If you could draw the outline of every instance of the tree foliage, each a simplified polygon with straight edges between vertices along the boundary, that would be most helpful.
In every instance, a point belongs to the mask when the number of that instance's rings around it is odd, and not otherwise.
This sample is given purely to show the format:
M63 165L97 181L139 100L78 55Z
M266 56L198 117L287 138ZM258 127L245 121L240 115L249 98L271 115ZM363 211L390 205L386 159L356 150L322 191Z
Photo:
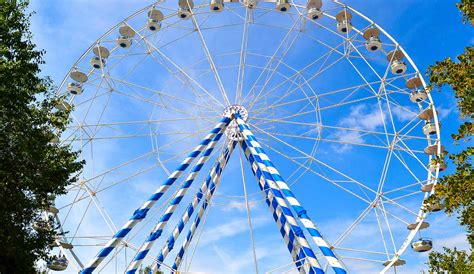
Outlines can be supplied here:
M472 122L474 115L474 47L468 46L463 53L459 55L455 61L449 58L439 62L429 68L428 73L432 87L439 88L448 86L453 90L461 118L463 122L456 133L452 134L453 142L458 145L462 142L466 144L462 150L455 153L448 154L448 158L455 167L455 173L443 176L436 187L436 193L429 198L427 202L431 205L437 205L444 204L446 214L458 213L460 224L466 227L468 240L471 246L470 255L465 251L453 250L445 248L444 252L431 252L429 258L430 271L439 273L447 271L451 273L474 273L474 256L472 252L474 245L474 182L472 160L474 149L468 142L472 140L474 129ZM464 22L474 23L474 0L463 0L456 4L462 13Z
M56 234L51 227L34 230L33 225L41 223L41 210L51 206L50 195L58 195L65 192L65 187L77 179L72 175L81 169L83 163L77 161L78 153L72 151L71 147L52 143L51 138L63 131L68 121L68 112L54 110L59 98L54 97L52 84L49 79L41 76L40 66L44 63L42 57L44 52L37 50L29 30L29 15L25 14L27 3L23 1L17 5L12 1L0 1L0 173L0 273L35 273L35 262L39 259L46 259Z
M468 22L472 25L474 25L474 0L461 0L457 5L461 12L462 13L464 22Z
M472 257L474 255L468 255L466 251L462 250L444 248L444 253L433 252L429 254L430 264L430 271L436 273L445 273L447 270L451 273L474 273L474 261Z

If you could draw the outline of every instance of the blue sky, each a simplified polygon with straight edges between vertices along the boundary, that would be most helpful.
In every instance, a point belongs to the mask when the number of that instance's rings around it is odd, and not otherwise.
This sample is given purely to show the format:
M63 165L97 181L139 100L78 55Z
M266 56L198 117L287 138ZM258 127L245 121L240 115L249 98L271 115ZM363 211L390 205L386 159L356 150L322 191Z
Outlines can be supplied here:
M329 109L336 97L330 95L318 102L321 108L328 108L315 116L313 105L296 103L274 108L274 113L265 108L269 101L301 101L315 89L320 94L364 83L348 63L338 63L320 77L286 97L273 94L256 105L253 119L255 133L285 177L296 194L329 241L335 241L367 205L333 184L327 184L319 175L298 169L302 165L335 181L348 181L345 177L319 163L310 163L298 152L281 142L287 142L371 188L377 187L386 154L379 150L364 146L341 144L344 140L361 144L379 145L385 141L374 135L362 135L360 131L338 130L334 127L354 128L365 131L379 131L389 119L377 109L387 110L387 104L377 105L375 100ZM121 226L129 216L159 185L166 175L166 169L172 169L179 161L179 153L193 147L215 121L190 121L154 123L149 127L138 124L104 126L92 133L97 140L83 148L85 158L94 163L94 170L90 164L83 175L92 187L112 186L97 195L98 201L87 196L68 213L68 230L77 232L76 236L109 235L110 231L98 208L104 207L116 226ZM162 120L189 117L178 110L185 110L201 116L214 116L212 102L185 94L187 88L155 62L158 56L142 60L139 52L144 50L137 44L128 51L129 58L122 63L109 57L107 68L114 67L114 75L149 88L132 88L123 82L112 80L117 93L109 98L100 77L91 76L83 96L75 98L76 109L74 125L87 124L105 123L145 120ZM107 30L134 12L154 1L88 1L84 0L58 1L32 1L30 9L36 11L32 21L32 28L37 46L46 50L44 72L59 85L73 64L91 44ZM346 1L347 3L379 24L401 44L423 73L430 64L447 56L453 57L474 41L472 28L461 24L458 10L448 1L378 1ZM224 176L205 228L191 269L195 271L248 273L254 270L246 211L243 201L239 157L236 149ZM292 262L249 169L243 170L252 204L251 213L259 270L263 272ZM242 26L238 25L222 31L210 28L203 32L217 67L221 69L222 82L230 94L234 95L236 68L223 68L238 63L239 54L218 55L240 49ZM300 68L328 50L312 39L326 39L327 43L337 44L337 40L329 31L308 27L308 36L290 36L297 39L285 59L287 66L280 66L268 86L272 87L294 72L291 68ZM438 214L427 217L432 226L421 235L434 238L436 251L442 246L467 247L463 231L456 223L456 219ZM343 245L347 249L368 249L384 253L376 215L370 213ZM418 179L426 179L422 166L401 151L388 169L386 191L417 181L403 165L404 159ZM433 97L442 119L442 138L448 150L459 149L450 145L449 137L459 124L452 94L446 89L443 93L433 92ZM205 57L200 46L198 35L188 38L162 50L181 67ZM256 26L249 32L250 41L261 41L251 47L257 52L270 55L286 33L263 26ZM405 94L393 94L393 98L405 108L392 108L396 126L412 125L415 136L422 136L421 125L412 121L415 110ZM219 91L212 74L198 74L209 65L205 60L186 70L218 99ZM268 59L257 55L249 55L247 61L255 66L247 69L244 91L249 89ZM409 263L398 271L405 273L420 273L427 256L407 250L403 257ZM96 175L114 166L149 152L156 147L165 147L152 157L146 157L106 176ZM346 264L356 273L368 273L380 270L380 263L347 260ZM127 133L146 134L151 131L176 134L153 139L100 139ZM241 21L237 15L245 16L241 8L234 11L215 15L208 26ZM181 22L171 19L184 27L163 31L163 40L153 40L162 45L185 32L191 21ZM392 217L387 219L394 233L394 240L398 245L407 233L405 226ZM85 240L76 239L77 251L85 261L98 251ZM265 123L266 119L282 119L302 108L311 113L290 121L301 124ZM263 12L260 17L282 27L291 27L292 20ZM127 253L122 251L114 267L112 262L104 271L111 272L121 268L133 254L130 249ZM401 200L404 206L414 209L421 203L421 193ZM381 52L370 58L375 69L383 71L387 65ZM408 214L399 207L387 204L385 209L403 220ZM73 190L58 202L64 205L86 192ZM139 236L129 241L138 247L153 225L147 224ZM422 150L424 143L413 138L405 142L410 148ZM347 184L345 189L362 196L368 194L355 184ZM178 99L150 95L150 90L165 90ZM363 89L355 95L343 94L356 100L370 95L370 89ZM216 155L215 153L193 186L195 191ZM102 43L111 49L115 44L116 30ZM354 54L353 63L363 71L370 69ZM174 158L156 169L156 157ZM194 137L166 146L189 132L194 132ZM129 95L152 100L156 104L144 104L142 100L135 100ZM318 66L306 70L305 78L318 72ZM87 103L93 91L105 95ZM324 128L322 132L309 126L322 124L334 128ZM338 57L330 54L323 66L336 61ZM342 256L354 257L356 253L340 249ZM363 21L355 17L354 26L366 27ZM318 136L337 142L313 142ZM393 80L393 86L404 86L403 79ZM367 81L377 81L375 75L366 73ZM195 104L211 108L200 113ZM384 237L389 237L386 225L381 225ZM143 175L128 177L136 172L148 169ZM142 17L130 21L130 25L139 24ZM163 105L171 106L174 110L163 112ZM361 51L365 51L360 41L354 41ZM150 254L155 257L161 241ZM377 254L365 259L381 260ZM332 4L325 0L325 8L331 9ZM427 157L421 154L420 159L427 164ZM88 57L79 67L87 67ZM190 98L195 102L183 101L178 98ZM166 3L165 7L174 8L174 3ZM269 132L279 139L270 137L263 132ZM280 87L292 89L291 83ZM323 18L321 25L331 21ZM167 231L175 226L171 221ZM110 105L105 112L102 105ZM72 131L72 136L82 136ZM294 139L294 135L306 137ZM176 217L182 213L179 208Z

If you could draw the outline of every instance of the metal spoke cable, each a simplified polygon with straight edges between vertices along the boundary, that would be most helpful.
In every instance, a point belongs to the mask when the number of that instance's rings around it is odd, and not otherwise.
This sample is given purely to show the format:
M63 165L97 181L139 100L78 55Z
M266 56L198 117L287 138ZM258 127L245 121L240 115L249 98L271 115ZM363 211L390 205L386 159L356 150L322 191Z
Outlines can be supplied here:
M150 250L155 242L161 235L165 227L185 195L194 181L196 177L204 165L208 160L217 143L221 138L224 132L220 132L215 136L204 151L202 155L198 160L180 188L171 201L159 221L146 240L146 242L142 245L130 264L127 270L127 274L132 274L136 272L141 264L143 260Z
M236 119L240 129L255 149L255 151L262 161L273 180L276 184L278 188L287 200L297 215L303 225L309 233L325 257L328 262L336 273L346 273L345 267L333 251L332 252L331 246L323 237L317 228L315 224L309 217L306 212L305 208L301 205L272 162L255 138L248 127L238 114L236 114Z
M343 264L331 249L331 245L324 239L314 223L307 214L306 210L299 202L272 162L266 154L251 132L248 127L238 114L236 114L236 119L240 129L252 145L271 176L279 189L296 213L302 223L322 252L328 262L336 273L346 273L346 270Z
M172 267L174 270L178 270L183 258L185 253L189 246L189 245L192 240L199 225L208 206L219 183L221 172L222 174L222 169L220 168L214 179L211 183L207 192L204 200L200 209L197 214L193 223L192 223L185 240L182 245L175 259L175 261ZM235 146L235 141L229 144L228 150L232 151ZM153 269L156 269L157 265L153 265Z
M281 207L279 202L286 203L283 199L281 192L277 191L271 191L275 189L269 186L269 183L273 183L269 174L261 171L264 165L259 166L257 162L245 142L241 142L241 146L252 168L252 170L266 199L265 200L269 208L283 238L297 268L299 269L300 273L305 273L309 272L316 273L324 273L315 255L305 237L303 231L298 225L296 221L288 207Z
M161 264L169 253L174 247L175 242L178 238L205 194L209 191L213 192L219 183L221 178L220 176L223 170L227 164L229 159L232 152L235 147L235 142L231 142L227 147L220 155L215 165L211 170L200 188L182 216L179 222L174 229L157 257L157 265L154 265L153 268L160 268Z
M253 233L253 227L251 219L251 214L248 196L246 182L243 163L242 157L243 159L242 153L243 152L239 151L239 161L240 163L242 180L244 193L245 205L247 213L247 218L249 226L249 233L252 251L253 258L255 267L255 273L257 274L259 273L258 266L258 262L256 252L255 241Z
M204 51L209 63L210 67L214 74L215 79L218 85L218 87L221 93L223 98L228 105L230 105L230 102L226 93L225 89L218 71L216 67L212 57L205 40L198 23L196 18L196 14L192 12L192 8L189 6L190 4L191 3L187 2L188 6L192 14L191 18L199 36Z
M223 117L219 123L215 127L185 159L178 167L156 191L149 198L140 208L135 211L129 220L99 252L86 266L81 272L83 274L92 273L99 265L113 250L132 229L137 224L143 219L145 218L147 213L153 206L164 194L168 189L189 166L194 159L204 150L215 136L223 131L227 126L231 120L229 117Z
M245 77L245 70L247 54L248 41L249 31L249 23L251 15L248 13L252 12L252 10L246 9L244 22L242 34L242 40L241 44L240 57L238 73L237 80L236 91L235 102L238 103L240 99L242 93L243 85Z
M297 267L302 273L324 273L315 255L305 237L303 232L292 213L281 191L274 181L271 175L268 171L258 151L260 146L253 135L246 126L245 122L241 119L239 114L235 114L239 125L240 130L244 137L245 142L240 143L246 156L252 167L252 170L256 176L260 187L265 193L266 197L266 201L273 214L275 220L280 227L280 231L294 260ZM264 159L268 159L265 154ZM301 258L302 262L298 262Z

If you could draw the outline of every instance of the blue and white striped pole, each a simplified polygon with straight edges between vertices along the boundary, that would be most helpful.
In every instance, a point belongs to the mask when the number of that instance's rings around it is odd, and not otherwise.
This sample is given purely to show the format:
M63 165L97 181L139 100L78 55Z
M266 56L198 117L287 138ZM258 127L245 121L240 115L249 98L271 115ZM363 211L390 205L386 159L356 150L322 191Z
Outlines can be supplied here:
M183 257L189 245L193 238L195 233L210 202L212 197L216 190L219 183L220 179L224 166L224 165L217 167L215 176L212 178L211 183L206 194L203 202L201 206L193 223L192 223L185 240L182 245L175 259L175 261L172 267L173 270L178 270L181 263ZM236 142L229 143L228 148L230 152L234 149ZM158 265L154 265L152 270L156 270Z
M324 273L324 272L319 264L315 255L306 239L302 230L298 225L289 208L288 208L280 191L274 188L274 183L270 175L265 169L265 166L259 162L258 156L252 156L251 147L246 144L246 142L241 142L242 148L252 168L252 170L257 179L260 188L265 194L266 202L270 209L274 219L279 227L280 232L287 246L300 273Z
M197 175L200 171L209 158L213 150L217 143L220 139L223 134L222 132L217 134L214 138L208 145L206 149L198 160L194 166L192 170L188 175L178 191L170 202L167 208L157 224L153 230L148 237L146 241L139 249L137 253L128 268L126 274L134 274L137 270L157 239L159 239L165 227L175 211L179 204L182 200L184 196L194 181Z
M235 147L236 142L231 141L226 149L222 152L217 161L215 165L210 172L206 179L203 183L200 189L196 194L192 201L188 206L180 221L171 234L166 242L163 246L160 253L157 258L157 264L153 266L153 270L160 268L161 264L169 253L173 248L176 241L185 227L197 206L200 202L203 196L207 193L208 188L212 196L220 181L220 176L223 170L227 164L231 154ZM210 197L207 197L206 200L210 200Z
M135 211L129 220L100 251L86 266L80 273L85 274L92 273L99 265L113 250L121 241L133 228L138 223L145 218L147 213L169 188L189 166L194 159L202 152L215 137L216 135L222 133L232 119L229 117L223 117L219 123L215 127L187 157L159 188L149 198L140 208Z
M255 138L244 121L243 121L237 113L236 118L237 122L241 131L244 136L245 140L249 140L255 151L270 174L278 187L284 195L306 229L320 249L325 258L336 273L343 274L347 273L345 268L342 262L335 254L326 240L324 239L314 223L308 216L306 211L296 198L278 171L261 146Z

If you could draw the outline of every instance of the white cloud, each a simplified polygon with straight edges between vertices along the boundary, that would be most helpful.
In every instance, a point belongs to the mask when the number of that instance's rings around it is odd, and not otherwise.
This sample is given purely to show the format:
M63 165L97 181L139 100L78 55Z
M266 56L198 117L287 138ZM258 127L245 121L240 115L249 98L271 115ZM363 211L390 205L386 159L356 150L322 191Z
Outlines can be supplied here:
M346 128L374 131L383 126L384 121L386 118L386 113L380 111L378 105L359 104L350 108L350 114L346 117L340 120L338 124L340 126ZM334 150L339 153L344 153L350 151L352 145L343 143L347 142L349 143L364 144L365 142L362 132L350 130L338 130L332 136L343 144L338 144L337 146L333 146Z
M437 251L441 251L443 246L444 247L451 248L451 249L456 247L458 249L464 250L468 250L469 248L469 242L468 244L466 233L461 232L455 235L444 238L440 238L436 239L436 246L435 250Z
M236 218L219 225L211 228L205 231L202 238L201 243L205 245L211 243L216 242L224 238L229 238L248 231L249 230L248 219L246 218ZM267 224L271 221L269 214L267 215L257 216L252 218L252 224L253 228L257 228Z
M246 212L247 210L245 203L242 198L238 200L236 199L232 200L230 200L226 202L226 206L221 206L220 209L221 211L226 212L230 212L234 211L241 212ZM251 209L252 209L256 207L256 200L253 201L251 200L248 201L249 207Z
M392 115L393 114L399 121L404 122L410 121L415 117L417 112L416 109L407 108L403 109L399 107L395 106L391 108Z
M349 115L341 120L339 124L346 127L359 129L370 130L374 130L383 125L384 119L386 118L386 114L381 112L378 105L373 105L362 104L351 107L350 111L351 111Z
M446 107L439 105L441 106L437 106L436 108L438 112L438 119L441 121L446 118L452 113L453 113L457 111L457 108L453 105Z
M213 247L214 252L218 255L220 260L223 262L226 267L226 271L233 272L238 273L236 272L240 272L245 268L254 265L253 252L252 250L248 250L240 254L234 255L229 254L226 250L219 247L215 245ZM256 248L255 252L257 257L257 261L268 256L273 252L267 248Z

